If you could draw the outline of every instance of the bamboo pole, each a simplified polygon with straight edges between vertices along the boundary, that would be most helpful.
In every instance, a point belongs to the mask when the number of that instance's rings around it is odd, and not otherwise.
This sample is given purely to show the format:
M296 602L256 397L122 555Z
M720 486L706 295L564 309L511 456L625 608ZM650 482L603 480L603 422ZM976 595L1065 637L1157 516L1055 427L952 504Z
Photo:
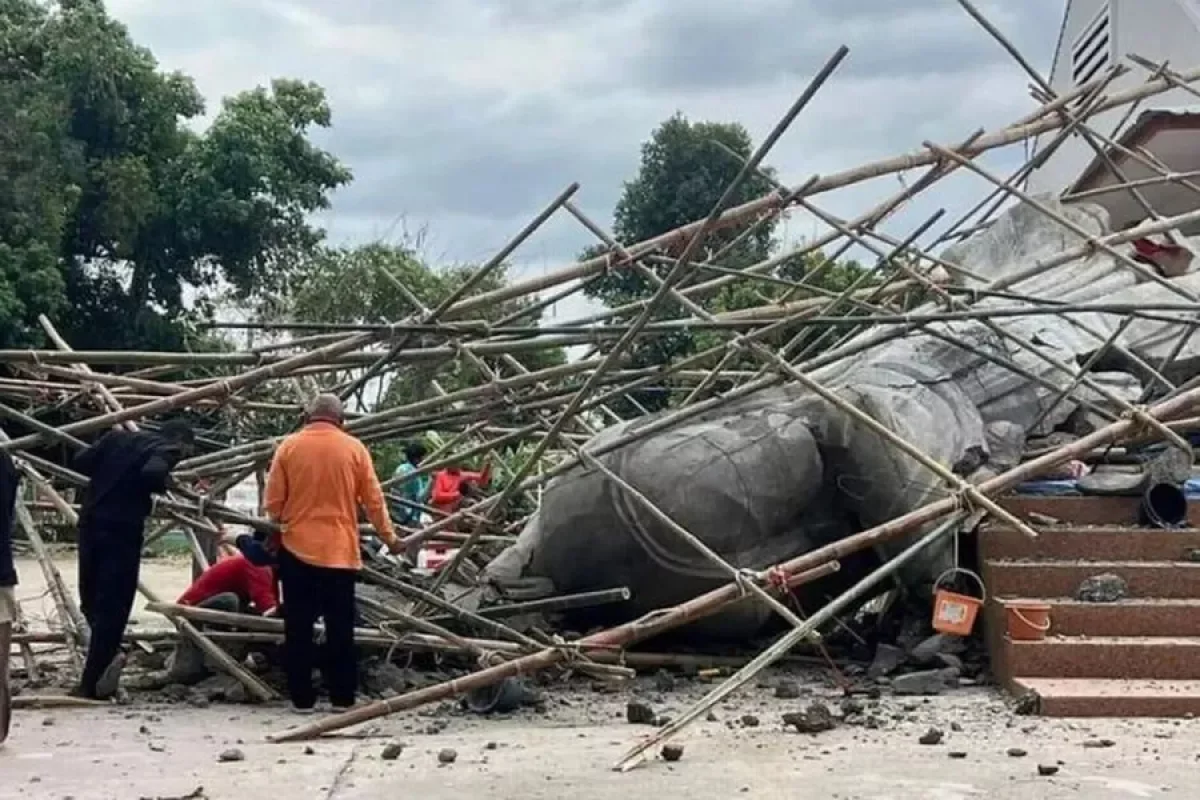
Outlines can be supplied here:
M956 531L966 514L961 513L953 515L888 562L871 573L778 640L744 667L667 725L637 745L618 761L617 769L628 770L644 752L672 737L693 721L740 688L802 641L805 637L816 634L821 625L831 620L852 603L866 596L871 589L894 574L914 557Z
M280 733L268 738L276 742L294 741L310 738L493 684L503 678L544 668L560 661L565 656L557 650L549 649L474 673L467 677L412 692ZM792 576L898 537L960 510L958 497L932 502L872 528L791 559L772 568L784 576ZM655 612L639 620L583 638L579 645L624 646L715 613L740 596L739 585L731 582L677 606ZM993 496L1098 447L1139 432L1142 426L1132 419L1122 419L1038 458L1021 464L980 484L977 488L982 493ZM1200 402L1200 389L1194 389L1153 407L1149 412L1158 420L1171 420L1194 410Z

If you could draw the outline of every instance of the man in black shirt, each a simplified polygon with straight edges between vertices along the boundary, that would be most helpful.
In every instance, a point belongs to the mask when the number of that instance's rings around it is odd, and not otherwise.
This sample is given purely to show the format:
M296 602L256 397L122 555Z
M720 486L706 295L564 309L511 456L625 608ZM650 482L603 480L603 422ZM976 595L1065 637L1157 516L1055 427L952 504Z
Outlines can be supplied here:
M11 718L11 696L9 684L9 658L13 628L16 620L17 610L14 588L18 582L14 565L12 549L12 533L17 492L20 476L10 455L6 452L0 452L0 745L7 739Z
M145 521L152 509L152 494L166 492L169 472L193 447L194 435L187 424L175 420L164 425L158 433L113 430L75 457L73 468L90 479L80 509L78 539L80 608L91 630L85 666L76 694L85 698L108 699L116 693L125 660L119 649L137 590Z

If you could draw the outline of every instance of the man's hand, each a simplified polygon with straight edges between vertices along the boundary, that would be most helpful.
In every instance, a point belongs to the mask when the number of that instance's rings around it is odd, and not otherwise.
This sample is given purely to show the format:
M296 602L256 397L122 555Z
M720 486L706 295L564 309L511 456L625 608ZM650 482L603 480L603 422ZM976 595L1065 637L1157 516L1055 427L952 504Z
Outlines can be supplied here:
M399 555L405 553L406 546L402 538L394 536L387 544L389 552L394 555Z

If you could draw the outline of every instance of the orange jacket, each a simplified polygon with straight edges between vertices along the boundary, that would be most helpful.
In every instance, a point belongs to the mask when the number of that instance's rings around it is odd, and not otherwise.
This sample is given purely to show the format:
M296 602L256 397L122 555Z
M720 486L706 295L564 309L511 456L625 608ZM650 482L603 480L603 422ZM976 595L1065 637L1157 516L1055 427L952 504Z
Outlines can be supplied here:
M380 484L367 449L360 441L331 423L314 422L283 440L274 455L265 490L265 508L269 516L283 527L281 545L302 561L321 567L356 569L361 567L357 519L358 505L362 505L380 537L390 545L396 539Z

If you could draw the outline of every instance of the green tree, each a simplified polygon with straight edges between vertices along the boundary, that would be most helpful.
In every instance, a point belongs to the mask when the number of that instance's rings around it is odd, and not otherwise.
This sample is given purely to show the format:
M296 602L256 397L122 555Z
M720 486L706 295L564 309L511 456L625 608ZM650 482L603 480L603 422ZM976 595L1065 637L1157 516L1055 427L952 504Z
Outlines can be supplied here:
M657 127L642 147L641 162L637 176L625 183L614 213L613 236L623 246L652 238L695 220L704 218L741 169L741 163L729 151L746 160L752 155L752 142L746 129L738 123L692 122L678 113ZM648 296L655 289L645 276L634 270L615 270L588 285L587 294L613 308ZM730 250L721 264L739 269L765 259L770 254L774 224L764 224ZM754 175L745 180L731 202L736 206L770 192L773 185L766 177ZM696 259L702 261L725 249L743 229L732 228L710 234ZM589 248L585 257L605 251L604 247ZM667 267L654 267L659 276L665 275Z
M320 247L298 265L288 279L286 290L276 299L260 307L264 318L280 320L349 324L379 324L399 321L420 312L410 301L409 292L427 309L433 309L478 269L471 265L456 265L439 269L431 268L412 247L376 243L353 247ZM388 407L434 396L434 379L447 393L487 381L476 366L459 357L441 363L420 362L402 367L389 385L379 407ZM546 348L518 353L515 359L529 371L563 363L566 357L560 348ZM474 318L495 322L529 307L530 301L520 299L491 306ZM507 283L503 267L489 274L468 296L496 290ZM501 359L492 357L485 360L489 367L502 376L512 375L515 370ZM446 335L422 334L415 339L424 346L435 346L446 341ZM542 315L538 310L512 324L535 328Z
M350 180L350 173L335 158L307 141L310 129L330 125L330 109L319 86L286 79L227 99L206 132L196 133L188 123L204 114L204 104L190 77L161 71L151 53L133 42L124 26L109 16L100 0L0 0L0 275L0 344L41 341L33 321L38 313L56 315L64 335L96 347L179 347L189 333L188 323L211 312L211 300L220 285L229 285L244 298L276 291L290 262L320 241L323 233L306 222L311 212L328 207L328 193Z
M640 168L635 177L625 183L614 212L613 233L618 243L629 245L657 236L707 216L751 156L754 144L745 128L738 123L693 122L678 113L661 124L642 147ZM713 260L723 268L741 270L770 258L777 247L774 235L777 217L755 227L749 234L746 226L732 226L709 235L694 261ZM665 336L643 337L630 350L631 367L661 366L720 343L725 334L678 330ZM830 265L820 253L785 259L770 275L796 282L815 276L815 286L838 293L862 277L865 271L852 260ZM813 295L804 289L794 293L785 286L747 279L729 284L699 301L713 314L760 306L783 298L798 299ZM623 268L610 271L589 284L587 294L614 309L651 296L657 286L640 270ZM767 194L775 187L773 170L765 168L744 181L729 203L736 206ZM666 385L649 387L633 395L640 405L652 410L668 406L672 395ZM686 314L678 305L667 300L655 316L662 319ZM604 253L607 247L589 247L581 257L591 257ZM649 267L661 278L670 267L660 262ZM757 362L744 354L734 366L750 366ZM633 413L634 405L618 403L613 406L624 413ZM712 273L699 276L698 281L718 276ZM791 338L785 330L776 339Z

